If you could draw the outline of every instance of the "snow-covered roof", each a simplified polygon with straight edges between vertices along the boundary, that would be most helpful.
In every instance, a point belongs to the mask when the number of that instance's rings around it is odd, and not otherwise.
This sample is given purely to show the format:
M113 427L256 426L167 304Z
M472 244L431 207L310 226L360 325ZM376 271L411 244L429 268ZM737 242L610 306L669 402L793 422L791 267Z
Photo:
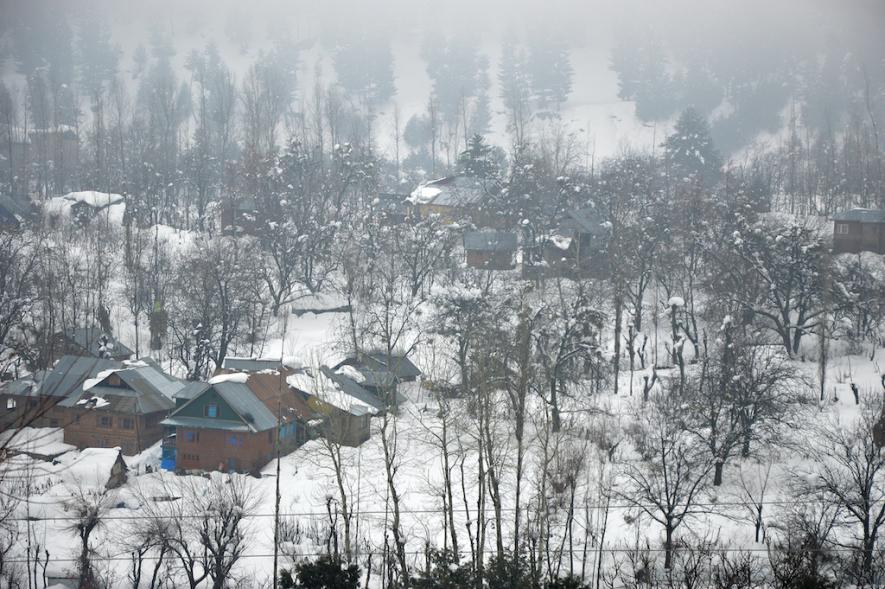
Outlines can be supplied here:
M287 377L287 383L291 386L324 402L336 408L354 415L377 414L380 410L362 397L370 394L365 391L358 391L359 385L352 380L353 386L348 385L347 378L337 374L324 367L317 371L308 372L302 371Z
M208 384L213 385L228 382L244 384L248 381L248 373L236 372L238 373L219 374L214 376L209 379Z

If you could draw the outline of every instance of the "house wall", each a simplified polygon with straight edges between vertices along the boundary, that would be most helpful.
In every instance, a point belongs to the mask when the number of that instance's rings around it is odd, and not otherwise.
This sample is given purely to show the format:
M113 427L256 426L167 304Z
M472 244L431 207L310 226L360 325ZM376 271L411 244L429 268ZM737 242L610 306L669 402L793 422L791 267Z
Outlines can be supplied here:
M862 223L854 221L835 221L833 229L833 253L857 253L863 251L869 251L885 255L885 223ZM843 225L848 227L848 233L839 233L838 228Z
M159 422L165 417L165 412L157 412L140 416L118 412L72 408L58 408L64 412L64 441L81 449L91 447L120 447L124 455L134 455L160 440L164 431ZM102 417L110 418L110 428L102 424ZM131 428L124 428L124 419L131 420Z
M0 431L23 425L34 427L64 427L66 418L63 409L55 406L63 397L39 397L19 395L1 394L0 399Z
M356 447L368 440L370 436L369 415L356 416L346 412L341 411L337 411L329 417L327 436L332 440L346 446Z
M176 429L176 468L182 470L191 470L251 472L258 470L274 457L274 430L255 433L235 432L221 430L180 428ZM283 446L287 448L295 443L295 435Z
M507 270L513 268L513 252L507 251L500 251L492 252L486 251L466 250L466 261L469 266L480 269L497 270Z

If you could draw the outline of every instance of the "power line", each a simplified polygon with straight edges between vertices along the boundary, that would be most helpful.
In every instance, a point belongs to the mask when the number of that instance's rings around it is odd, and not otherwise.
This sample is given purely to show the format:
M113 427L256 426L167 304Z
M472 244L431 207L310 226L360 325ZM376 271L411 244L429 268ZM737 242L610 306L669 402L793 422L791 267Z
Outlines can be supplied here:
M636 552L643 553L667 553L667 548L590 547L585 550L589 554L607 553L611 554ZM864 552L863 548L834 547L829 549L825 548L803 548L803 552L814 553L849 553ZM712 549L718 553L770 553L770 548L740 548L727 546ZM91 556L89 561L98 562L131 561L132 557L132 552L118 554L114 556ZM273 553L241 554L237 559L262 558L273 558ZM585 548L564 549L553 551L559 554L584 554ZM297 552L297 557L314 557L327 556L329 552ZM70 558L60 559L52 558L48 562L57 563L74 563L81 561L77 558ZM670 553L680 553L693 550L690 546L674 546L670 549ZM29 560L25 559L5 559L4 563L15 563L34 562L33 558ZM424 550L411 550L404 553L409 556L424 555L428 553ZM146 554L140 557L144 560L159 560L159 556ZM497 554L497 549L484 549L481 554ZM168 552L162 557L166 560L176 560L176 556L170 556Z
M726 507L738 507L755 508L760 505L766 506L814 505L820 502L808 500L800 501L796 500L782 500L778 501L746 502L727 502L693 503L691 507L703 508ZM206 517L200 514L172 513L170 514L110 515L100 518L104 521L159 520L168 519L193 519ZM582 505L574 507L576 512L589 509L594 510L646 509L651 510L659 509L658 505L650 504L628 503L630 504L604 504ZM81 519L74 516L51 516L45 517L31 516L30 518L22 517L10 517L2 521L69 521ZM328 517L328 513L324 511L306 511L304 512L287 512L279 513L280 517ZM447 514L449 510L438 508L431 509L407 509L399 510L403 514ZM261 518L274 517L275 513L252 513L243 514L242 518ZM362 510L359 515L382 516L387 512L383 510ZM515 507L505 507L501 506L500 511L509 513L515 511ZM453 513L466 513L468 509L462 508L451 508ZM38 505L58 505L58 502L39 502ZM469 512L476 513L476 509Z

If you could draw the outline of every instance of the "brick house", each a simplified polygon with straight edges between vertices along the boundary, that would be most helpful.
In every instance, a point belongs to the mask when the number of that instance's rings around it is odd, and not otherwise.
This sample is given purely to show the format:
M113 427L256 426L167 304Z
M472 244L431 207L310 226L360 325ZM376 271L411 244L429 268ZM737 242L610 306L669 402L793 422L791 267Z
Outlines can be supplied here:
M187 386L185 382L165 374L156 363L149 359L123 363L122 367L103 370L93 378L87 379L77 391L65 397L57 406L64 415L64 442L80 447L110 448L119 447L125 455L137 454L160 440L163 434L162 421L174 407L173 397Z
M71 395L77 394L86 380L92 378L103 371L120 368L124 365L118 361L88 356L79 356L67 355L60 358L53 367L16 380L4 383L0 387L0 429L25 426L36 427L65 427L72 417L62 408L58 407L59 403Z
M291 373L291 369L283 368L277 371L264 371L260 373L239 372L223 369L207 383L196 383L176 395L176 407L162 423L168 430L164 440L162 465L166 470L186 471L191 470L239 472L257 472L274 457L275 444L279 435L280 453L289 453L308 439L307 422L313 418L313 413L298 392L285 384L285 378Z
M856 208L833 215L834 226L833 233L833 253L857 253L863 251L867 251L879 254L885 254L885 210Z

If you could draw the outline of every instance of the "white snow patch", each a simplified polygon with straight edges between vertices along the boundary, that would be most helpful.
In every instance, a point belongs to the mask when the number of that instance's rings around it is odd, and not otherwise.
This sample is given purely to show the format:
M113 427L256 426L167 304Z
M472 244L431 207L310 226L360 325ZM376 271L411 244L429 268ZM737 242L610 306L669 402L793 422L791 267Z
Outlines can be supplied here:
M209 379L208 384L218 384L226 382L230 382L244 384L248 381L249 374L244 372L237 372L239 373L223 374L216 375Z

